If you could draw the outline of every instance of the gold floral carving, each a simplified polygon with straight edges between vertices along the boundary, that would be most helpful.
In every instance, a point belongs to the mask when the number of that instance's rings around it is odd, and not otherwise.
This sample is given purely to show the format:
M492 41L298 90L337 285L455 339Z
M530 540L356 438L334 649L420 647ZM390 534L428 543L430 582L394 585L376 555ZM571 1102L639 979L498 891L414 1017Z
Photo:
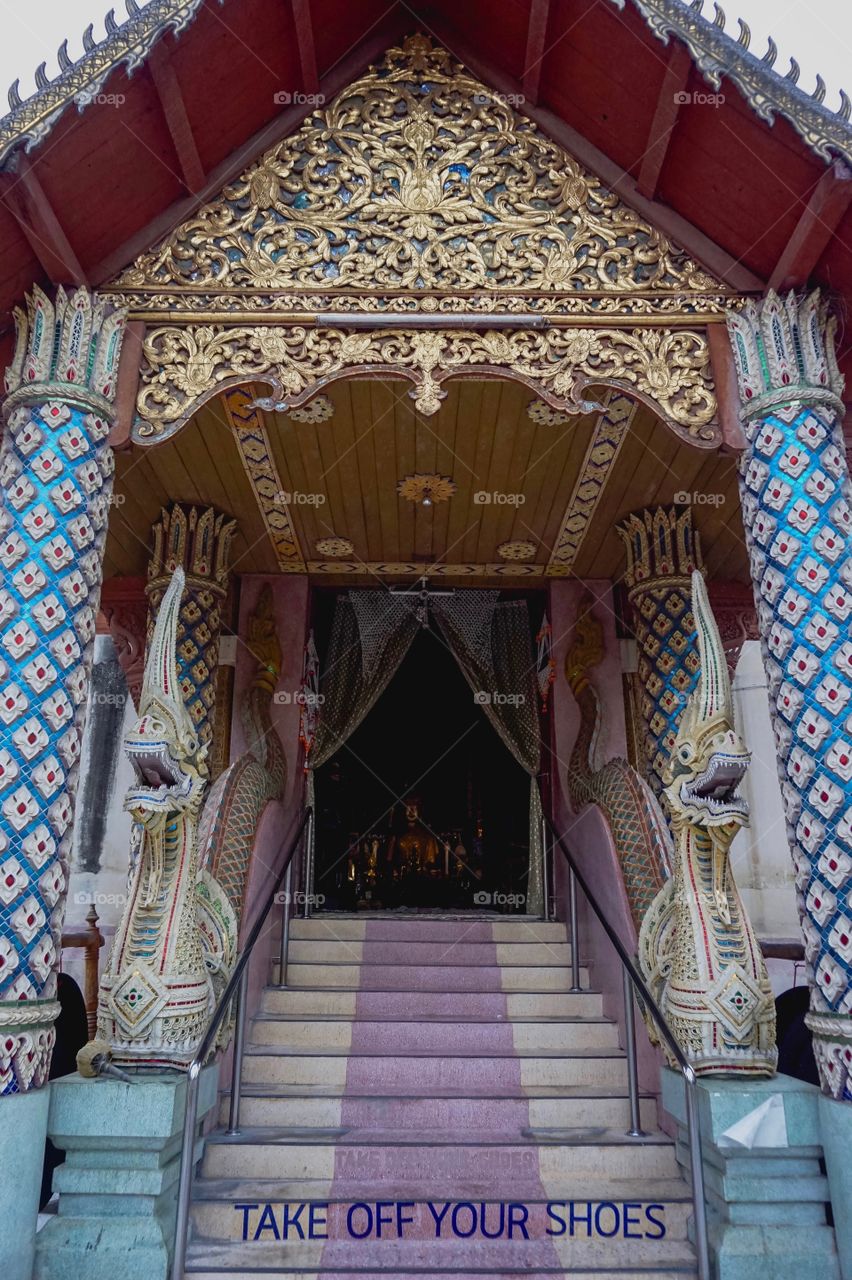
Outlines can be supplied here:
M528 561L534 558L536 550L536 544L528 540L516 540L502 543L497 548L497 553L501 559L508 561Z
M435 473L415 473L406 476L397 484L398 495L409 502L416 503L432 504L449 500L456 493L456 484L450 477Z
M303 325L238 327L202 325L153 328L147 334L137 405L142 420L134 429L138 441L163 439L179 429L201 403L228 388L255 381L269 385L271 393L260 407L286 410L305 402L331 379L355 373L406 377L414 384L410 394L423 415L435 414L446 393L441 383L452 376L499 376L520 379L552 407L575 413L599 406L583 398L586 386L597 384L619 388L648 403L684 440L709 449L720 443L707 340L702 332L661 328L563 328L475 331L448 328L432 330L379 329L357 332Z
M315 548L318 553L327 559L344 558L351 557L354 553L354 545L350 540L336 536L332 536L320 539L315 543Z
M265 153L217 197L127 269L113 287L122 290L221 292L264 290L402 290L417 293L576 294L724 294L730 292L525 118L423 35L414 35L327 104L316 108L299 130Z

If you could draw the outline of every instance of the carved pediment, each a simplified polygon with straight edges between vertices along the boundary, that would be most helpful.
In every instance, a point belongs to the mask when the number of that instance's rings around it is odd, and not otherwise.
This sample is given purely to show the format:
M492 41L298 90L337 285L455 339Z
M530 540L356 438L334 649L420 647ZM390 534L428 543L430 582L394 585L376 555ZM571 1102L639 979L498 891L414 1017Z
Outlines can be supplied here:
M505 304L505 295L550 299L604 294L596 308L611 312L606 295L658 295L654 305L636 298L631 310L684 308L684 294L723 295L729 291L515 110L509 100L472 77L449 53L416 34L332 100L315 108L298 131L266 152L219 195L123 272L113 290L159 292L163 306L183 289L198 295L275 291L279 297L271 309L297 305L292 295L315 295L413 293L491 295L489 308ZM707 297L686 304L707 310Z

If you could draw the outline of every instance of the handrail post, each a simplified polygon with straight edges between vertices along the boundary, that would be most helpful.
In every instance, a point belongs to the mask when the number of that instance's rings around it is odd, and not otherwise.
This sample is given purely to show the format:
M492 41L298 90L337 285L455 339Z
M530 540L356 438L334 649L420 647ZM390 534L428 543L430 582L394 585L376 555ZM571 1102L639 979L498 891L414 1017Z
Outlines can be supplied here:
M231 1093L227 1134L232 1137L240 1133L239 1125L243 1059L244 1053L249 965L246 965L241 975L237 995Z
M304 838L306 854L305 863L305 889L303 916L306 920L310 918L310 904L313 893L314 879L314 823L313 810L310 809L308 815Z
M571 958L572 984L569 991L576 994L582 990L580 980L577 886L573 868L569 865L569 912L571 939Z
M694 1211L695 1244L698 1268L698 1280L711 1280L711 1274L705 1192L702 1146L700 1128L700 1122L695 1081L684 1075L687 1128L690 1156L690 1164Z
M541 827L542 867L542 886L543 908L543 917L545 922L549 921L550 915L548 870L548 833L545 821L542 817Z
M279 961L279 987L286 987L287 983L288 952L290 928L291 904L292 861L288 864L284 887L284 894Z
M623 968L624 1013L625 1017L625 1046L627 1058L628 1087L630 1111L630 1127L627 1132L628 1136L637 1138L646 1136L641 1127L639 1096L635 1025L634 991L631 976L627 969Z
M193 1060L188 1070L178 1188L173 1257L172 1261L171 1280L184 1280L185 1262L189 1220L191 1190L195 1160L195 1148L199 1083L201 1064Z

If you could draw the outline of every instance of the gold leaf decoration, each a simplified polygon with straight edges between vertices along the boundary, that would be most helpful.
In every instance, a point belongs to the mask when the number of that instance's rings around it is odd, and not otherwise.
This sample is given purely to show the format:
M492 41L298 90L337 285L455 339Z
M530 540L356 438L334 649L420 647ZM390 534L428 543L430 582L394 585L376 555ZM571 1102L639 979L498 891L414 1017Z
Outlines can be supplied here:
M316 424L330 420L333 416L335 411L333 402L328 396L321 394L316 396L306 404L290 410L288 415L292 421L299 423L307 423Z
M559 426L567 424L571 419L571 415L563 411L556 410L541 399L534 399L527 405L527 416L538 425L551 426Z
M137 407L142 419L133 432L138 441L171 435L185 423L199 405L227 388L260 380L272 388L269 399L256 401L261 408L290 410L309 400L329 379L371 366L379 377L404 376L414 384L410 394L423 415L435 413L446 393L442 384L448 378L465 374L520 378L553 408L575 413L589 412L586 389L590 384L612 386L645 401L687 442L707 448L717 447L722 437L714 420L716 407L706 335L690 330L648 328L579 330L556 328L489 331L380 329L349 335L336 328L293 326L162 326L147 331Z
M533 559L536 549L536 544L528 540L506 541L497 547L497 553L500 558L507 561L525 561Z
M383 62L310 114L299 130L273 147L220 194L119 276L119 288L189 286L193 289L344 289L438 291L649 293L728 292L693 260L501 98L472 76L444 50L418 34L388 52Z
M447 501L457 492L455 482L449 477L434 473L415 473L402 478L397 487L398 495L409 502L426 505Z
M354 545L350 540L335 536L330 536L318 540L315 544L315 548L318 554L327 559L345 558L350 557L354 554Z

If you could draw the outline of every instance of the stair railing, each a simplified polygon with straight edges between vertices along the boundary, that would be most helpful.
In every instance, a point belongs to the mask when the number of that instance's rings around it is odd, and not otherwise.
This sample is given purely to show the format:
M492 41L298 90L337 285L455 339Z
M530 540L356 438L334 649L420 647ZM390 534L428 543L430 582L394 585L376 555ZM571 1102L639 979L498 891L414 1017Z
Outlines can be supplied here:
M640 1124L638 1073L636 1051L634 997L638 994L684 1079L690 1169L694 1211L695 1242L699 1280L711 1280L705 1187L695 1071L680 1047L641 973L602 910L569 849L546 814L545 822L554 842L560 849L568 865L572 956L572 991L580 990L577 920L577 887L581 890L615 950L622 966L625 1021L625 1033L631 1124L628 1136L644 1137Z
M290 841L281 845L286 849L280 869L261 909L253 924L227 984L216 1006L204 1037L187 1070L187 1083L177 1200L171 1280L184 1280L192 1184L196 1155L196 1134L199 1087L201 1070L212 1054L219 1029L235 998L235 1028L232 1060L228 1134L233 1136L240 1132L239 1123L247 1009L249 964L254 948L273 905L284 899L280 953L279 986L286 986L287 956L291 910L292 867L295 854L313 823L313 809L306 808Z

